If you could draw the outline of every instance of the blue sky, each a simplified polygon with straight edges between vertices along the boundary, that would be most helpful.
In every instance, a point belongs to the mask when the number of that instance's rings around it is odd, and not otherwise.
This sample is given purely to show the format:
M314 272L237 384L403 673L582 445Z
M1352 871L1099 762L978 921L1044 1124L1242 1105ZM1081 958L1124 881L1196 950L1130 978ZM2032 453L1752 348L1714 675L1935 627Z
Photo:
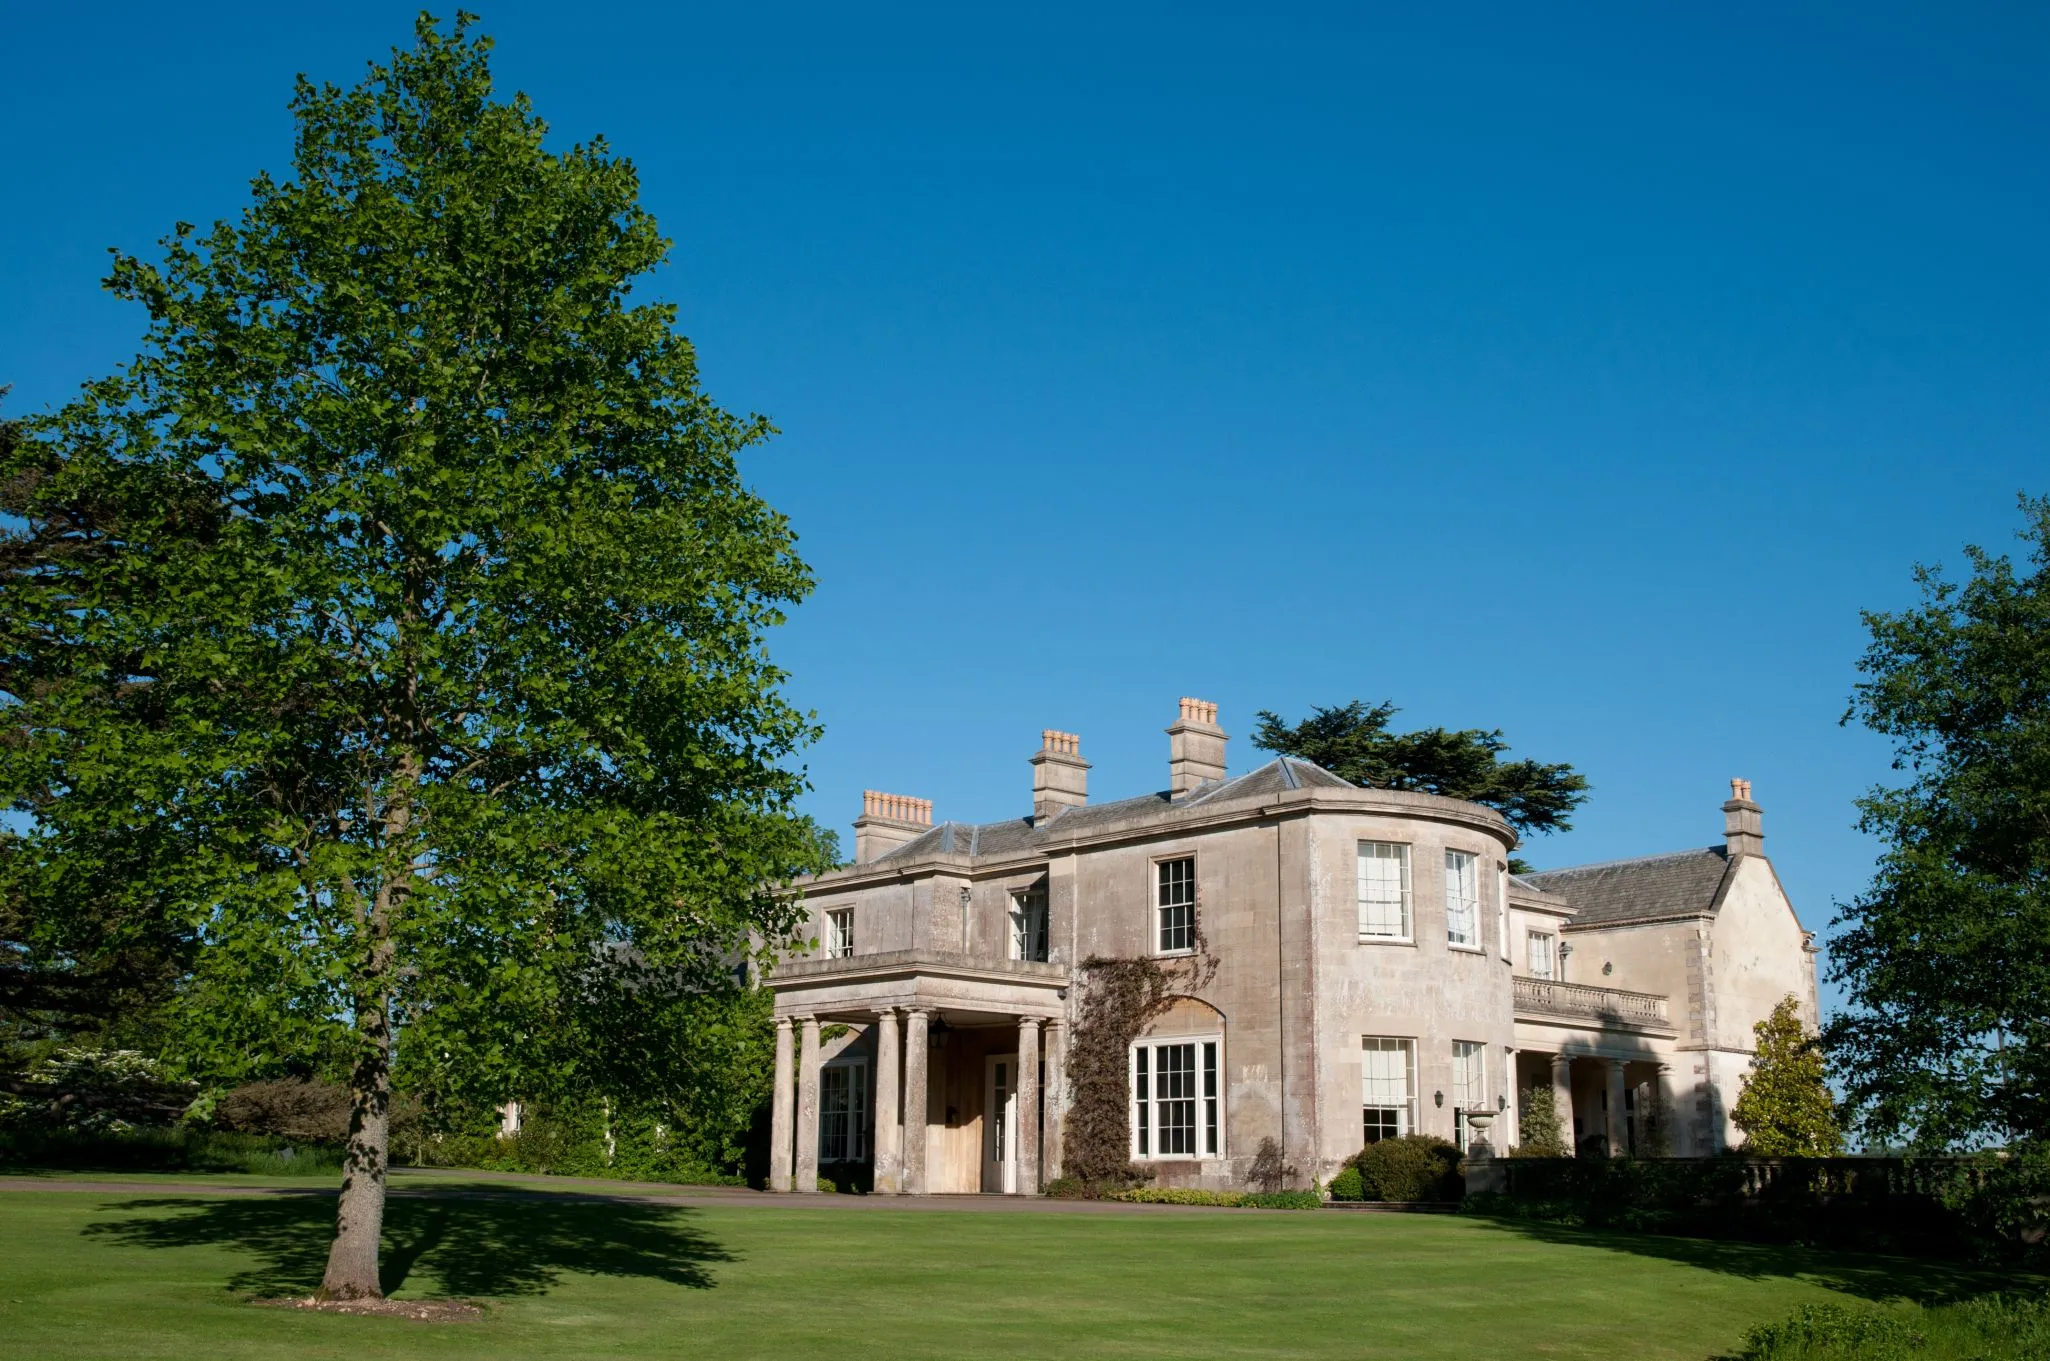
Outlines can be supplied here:
M1177 697L1217 700L1243 770L1255 710L1391 697L1415 725L1502 726L1519 753L1577 764L1596 788L1574 831L1526 851L1542 867L1714 843L1729 776L1753 779L1775 861L1807 924L1820 928L1868 876L1874 848L1853 831L1852 797L1887 773L1885 746L1839 724L1863 639L1857 611L1911 602L1910 565L2012 544L2017 490L2050 491L2050 256L2042 248L2050 172L2050 9L2019 5L1420 7L561 6L480 2L503 89L528 91L563 143L602 133L642 168L646 201L677 245L655 291L678 302L714 395L782 427L749 474L794 520L821 587L772 645L827 734L807 756L816 815L845 830L865 786L934 798L939 816L988 820L1029 810L1028 758L1047 725L1080 732L1098 798L1160 787ZM285 168L292 74L346 82L411 30L408 4L14 7L0 108L8 193L0 224L0 377L16 413L46 406L132 353L140 317L98 291L109 245L143 250L175 222L234 214L258 168Z

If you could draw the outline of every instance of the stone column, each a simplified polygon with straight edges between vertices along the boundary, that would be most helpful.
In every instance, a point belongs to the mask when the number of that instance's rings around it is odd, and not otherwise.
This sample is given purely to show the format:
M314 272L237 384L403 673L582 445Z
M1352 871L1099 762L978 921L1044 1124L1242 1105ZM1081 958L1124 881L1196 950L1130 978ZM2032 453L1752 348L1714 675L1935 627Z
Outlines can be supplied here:
M1625 1074L1625 1065L1622 1060L1610 1058L1603 1061L1606 1067L1607 1094L1606 1133L1608 1140L1610 1157L1623 1156L1628 1150Z
M795 1140L794 1191L798 1193L816 1193L818 1189L820 1027L816 1016L801 1017L801 1035Z
M1018 1025L1017 1102L1017 1136L1014 1142L1016 1195L1031 1196L1038 1194L1040 1135L1039 1108L1040 1063L1040 1019L1032 1017L1020 1017Z
M898 1194L901 1190L902 1127L900 1120L900 1048L897 1015L894 1009L884 1009L879 1014L876 1028L877 1042L877 1063L875 1091L874 1162L873 1191L879 1194Z
M1578 1138L1575 1121L1570 1057L1562 1054L1554 1054L1551 1059L1552 1086L1567 1156L1578 1156Z
M768 1189L773 1192L791 1191L793 1139L792 1081L793 1077L791 1018L778 1016L775 1021L774 1079L772 1097L772 1126Z
M1046 1098L1043 1125L1042 1164L1048 1182L1063 1176L1063 1138L1066 1101L1065 1066L1066 1023L1058 1018L1047 1022L1045 1033Z
M904 1193L925 1194L928 1190L927 1165L927 1129L929 1041L928 1036L928 1012L923 1009L910 1009L906 1011L902 1180Z

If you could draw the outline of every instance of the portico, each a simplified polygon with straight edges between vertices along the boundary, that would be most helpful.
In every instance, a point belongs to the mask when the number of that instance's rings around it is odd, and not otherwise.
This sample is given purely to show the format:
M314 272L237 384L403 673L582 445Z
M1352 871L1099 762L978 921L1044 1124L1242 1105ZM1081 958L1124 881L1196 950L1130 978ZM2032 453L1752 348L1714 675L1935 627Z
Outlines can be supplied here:
M876 1194L986 1192L1031 1195L1059 1171L1060 1092L1064 1089L1066 967L1035 961L982 959L936 951L904 950L784 962L766 980L775 995L776 1054L769 1189L803 1194L817 1190L822 1145L852 1162L868 1162ZM838 1066L847 1076L831 1084L831 1101L822 1104L822 1082ZM830 1051L820 1037L826 1025L841 1030Z

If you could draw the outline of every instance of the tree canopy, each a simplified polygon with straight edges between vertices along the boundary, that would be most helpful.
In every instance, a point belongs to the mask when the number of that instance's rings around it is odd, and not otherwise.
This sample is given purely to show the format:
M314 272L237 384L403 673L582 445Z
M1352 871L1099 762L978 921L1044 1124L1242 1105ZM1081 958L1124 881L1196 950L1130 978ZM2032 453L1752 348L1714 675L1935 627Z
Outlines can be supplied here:
M1400 710L1391 702L1369 705L1357 699L1341 706L1314 708L1309 716L1292 726L1272 711L1260 710L1253 742L1263 749L1311 761L1344 778L1365 786L1438 794L1479 803L1498 810L1521 835L1570 830L1570 814L1588 798L1589 782L1569 765L1502 759L1510 748L1501 730L1427 728L1405 733L1390 731L1390 722Z
M1842 1153L1842 1140L1835 1102L1827 1084L1824 1062L1817 1040L1806 1031L1801 1019L1798 999L1789 994L1777 1004L1769 1017L1754 1024L1755 1058L1743 1089L1731 1111L1731 1122L1746 1133L1745 1151L1760 1157L1830 1157Z
M325 1289L340 1297L375 1294L391 1080L453 1100L659 1090L691 1065L690 1017L740 986L749 954L793 929L790 878L827 863L821 836L791 809L803 781L787 762L816 732L783 698L763 637L812 584L787 522L743 482L737 457L772 431L713 403L671 306L632 298L670 248L639 203L636 171L599 140L556 152L525 97L495 96L485 40L462 15L446 32L423 16L414 42L349 89L298 82L290 175L258 175L239 219L174 230L156 262L117 253L107 287L148 314L142 353L57 412L28 418L0 473L13 516L0 569L1 666L11 721L0 786L25 823L0 841L0 893L54 939L91 937L84 913L192 942L173 1006L177 1056L207 1081L265 1075L300 1061L346 1073L352 1104L349 1154Z
M1848 1092L1871 1134L1935 1147L1988 1140L2050 1138L2050 498L2022 498L2027 565L1968 546L1969 580L1954 583L1933 566L1915 569L1922 600L1915 609L1864 614L1871 637L1846 722L1857 720L1893 741L1902 784L1876 787L1859 801L1861 827L1885 845L1873 884L1841 911L1830 950L1832 977L1846 985L1849 1005L1828 1028L1829 1041L1848 1077Z

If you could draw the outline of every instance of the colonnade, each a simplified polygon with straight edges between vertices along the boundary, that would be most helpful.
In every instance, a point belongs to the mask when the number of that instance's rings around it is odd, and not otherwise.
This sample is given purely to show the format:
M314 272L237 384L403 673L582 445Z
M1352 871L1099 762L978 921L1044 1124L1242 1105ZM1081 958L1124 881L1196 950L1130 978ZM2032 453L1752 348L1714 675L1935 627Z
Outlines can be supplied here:
M928 1119L933 1013L926 1007L881 1008L872 1014L875 1039L873 1158L873 1191L878 1194L927 1194L931 1187L928 1164ZM776 1018L769 1190L812 1194L818 1190L820 1093L820 1020L815 1014ZM1058 1176L1065 1051L1065 1023L1057 1018L1018 1016L1017 1031L1015 1147L1008 1151L1016 1166L1015 1195L1037 1195L1042 1165L1049 1179ZM1047 1112L1040 1110L1043 1029ZM797 1032L793 1065L793 1028Z
M1574 1101L1572 1065L1577 1060L1601 1066L1606 1096L1600 1129L1588 1133L1603 1133L1611 1152L1621 1152L1629 1148L1626 1063L1632 1062L1656 1063L1657 1073L1648 1085L1660 1089L1666 1103L1669 1118L1677 1121L1669 1089L1671 1068L1667 1063L1651 1058L1629 1059L1596 1055L1555 1054L1550 1055L1550 1073L1556 1108L1560 1116L1570 1155L1578 1156L1580 1137L1575 1122L1577 1108ZM1678 1132L1668 1129L1668 1138Z

